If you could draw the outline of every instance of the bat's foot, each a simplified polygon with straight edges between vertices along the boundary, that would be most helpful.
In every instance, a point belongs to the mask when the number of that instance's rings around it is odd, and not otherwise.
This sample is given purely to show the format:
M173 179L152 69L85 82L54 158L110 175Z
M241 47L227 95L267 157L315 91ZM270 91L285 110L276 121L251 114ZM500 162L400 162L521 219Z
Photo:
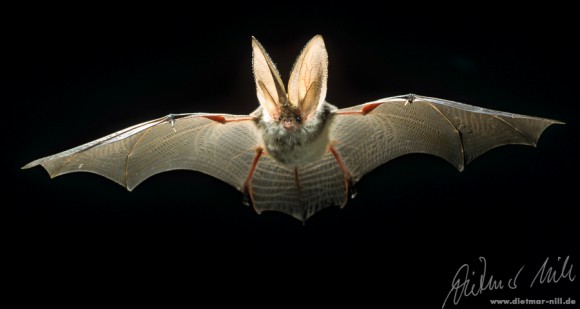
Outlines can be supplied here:
M251 206L251 199L248 193L244 191L242 199L242 204L246 206Z
M357 196L358 192L358 191L353 180L350 178L349 177L348 184L348 196L352 199L353 199Z

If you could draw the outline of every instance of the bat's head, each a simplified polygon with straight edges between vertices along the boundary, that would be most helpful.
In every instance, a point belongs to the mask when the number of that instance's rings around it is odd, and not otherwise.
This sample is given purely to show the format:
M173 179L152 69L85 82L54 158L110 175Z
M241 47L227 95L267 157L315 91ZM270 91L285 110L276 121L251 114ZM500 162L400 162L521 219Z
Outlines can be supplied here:
M299 132L306 126L312 126L319 123L324 104L327 87L328 65L328 59L327 54L322 36L318 35L309 41L300 54L293 67L288 85L288 93L286 90L278 72L272 61L262 46L256 39L252 37L253 57L253 69L259 102L263 110L261 120L269 126L276 128L280 134Z

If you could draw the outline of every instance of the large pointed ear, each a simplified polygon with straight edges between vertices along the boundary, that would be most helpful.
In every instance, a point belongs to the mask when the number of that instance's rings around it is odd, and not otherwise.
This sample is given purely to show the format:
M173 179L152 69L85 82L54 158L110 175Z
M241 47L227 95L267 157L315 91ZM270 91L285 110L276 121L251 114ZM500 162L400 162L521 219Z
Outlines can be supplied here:
M314 115L318 108L321 108L325 99L327 89L328 67L328 57L323 39L321 35L317 35L309 41L302 51L293 67L288 86L288 93L290 104L300 109L302 116L307 119Z
M252 37L253 59L253 71L256 84L257 96L262 107L266 109L271 117L275 119L278 117L280 108L278 107L287 102L287 94L278 72L270 58L256 38Z

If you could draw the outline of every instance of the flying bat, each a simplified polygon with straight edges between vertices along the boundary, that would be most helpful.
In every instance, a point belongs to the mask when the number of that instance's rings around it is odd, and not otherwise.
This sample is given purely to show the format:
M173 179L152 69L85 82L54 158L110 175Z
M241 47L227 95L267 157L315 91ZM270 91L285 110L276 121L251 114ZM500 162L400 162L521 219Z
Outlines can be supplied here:
M441 157L461 171L465 165L492 148L508 144L535 145L543 131L550 125L563 123L558 121L492 110L441 99L410 94L386 98L346 108L340 109L326 102L328 70L328 57L323 38L319 34L308 42L296 60L286 89L274 64L258 40L252 38L253 70L259 107L247 116L216 113L194 113L172 114L133 126L72 149L33 161L22 168L42 165L52 177L73 172L92 172L103 176L131 190L150 176L166 171L181 169L198 171L215 177L233 186L243 193L245 204L252 204L257 213L264 211L280 211L303 221L322 209L334 205L342 207L356 194L354 185L368 172L394 158L411 153L425 153Z

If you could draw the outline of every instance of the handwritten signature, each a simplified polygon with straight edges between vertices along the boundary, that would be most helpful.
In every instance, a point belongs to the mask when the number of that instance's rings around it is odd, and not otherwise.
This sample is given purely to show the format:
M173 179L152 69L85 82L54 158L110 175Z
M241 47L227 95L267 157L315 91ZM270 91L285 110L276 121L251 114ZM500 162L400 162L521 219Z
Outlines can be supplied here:
M492 275L487 275L487 259L484 257L479 257L482 267L482 271L477 279L475 271L471 271L469 263L461 265L453 278L451 288L444 300L442 307L443 309L450 298L456 306L463 297L478 296L486 291L501 290L507 289L514 290L518 288L518 279L526 265L521 266L517 272L506 281L496 278ZM573 273L573 264L569 264L569 256L567 256L559 268L549 264L550 260L548 256L537 271L529 286L545 284L554 284L566 279L573 283L576 277ZM561 262L562 258L558 256L557 263Z

